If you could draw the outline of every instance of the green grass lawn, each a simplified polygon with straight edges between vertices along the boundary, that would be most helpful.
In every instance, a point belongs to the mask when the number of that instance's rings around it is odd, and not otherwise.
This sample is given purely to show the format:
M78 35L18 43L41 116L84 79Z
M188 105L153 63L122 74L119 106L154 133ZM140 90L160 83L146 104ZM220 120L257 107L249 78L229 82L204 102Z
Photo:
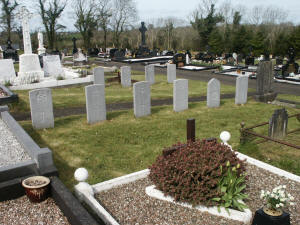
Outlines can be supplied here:
M293 95L283 94L278 94L277 98L280 99L282 99L296 102L300 103L300 96Z
M107 114L108 119L107 121L92 125L87 125L86 115L65 117L55 119L55 129L34 130L30 121L26 121L20 122L25 129L41 147L49 147L53 152L55 164L59 171L62 180L71 190L75 182L73 175L76 168L83 167L87 168L90 174L88 182L93 184L136 171L144 169L153 163L164 147L168 147L177 142L186 140L186 119L191 118L196 118L196 134L197 138L219 137L221 131L226 130L230 132L232 136L230 143L235 149L239 148L239 136L240 122L245 121L248 126L267 121L271 116L274 110L280 107L269 104L258 103L250 99L246 105L242 106L235 105L233 99L229 99L221 101L221 107L210 109L206 107L206 102L195 103L189 104L189 110L179 113L173 112L172 106L152 107L152 115L147 117L136 119L133 114L133 110L111 112ZM290 159L296 163L300 160L299 156L291 155ZM296 109L288 109L290 114L300 111ZM300 175L300 168L293 172ZM300 125L295 123L290 126L296 127ZM246 151L242 146L240 151Z
M57 88L52 89L52 93L53 101L54 108L60 108L81 107L85 106L85 90L84 85L80 85L75 87ZM106 82L106 103L127 102L133 102L133 88L122 88L118 82L112 82L110 83ZM164 75L155 75L156 82L151 88L151 98L156 99L173 98L173 84L167 83L167 77ZM19 103L15 103L10 105L11 112L25 112L30 111L29 98L29 91L15 91L19 96L20 99ZM206 95L207 87L207 83L199 81L189 81L189 96L202 96ZM230 93L235 93L235 86L221 85L221 94ZM142 81L145 79L143 72L132 71L132 79ZM113 76L113 73L108 73L106 77L108 78ZM253 89L248 91L254 91Z

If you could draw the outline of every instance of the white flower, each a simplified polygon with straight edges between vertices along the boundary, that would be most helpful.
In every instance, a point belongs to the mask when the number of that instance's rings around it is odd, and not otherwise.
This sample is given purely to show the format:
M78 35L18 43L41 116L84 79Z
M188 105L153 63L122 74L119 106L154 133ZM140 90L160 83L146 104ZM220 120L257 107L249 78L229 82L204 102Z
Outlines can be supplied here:
M276 204L276 208L279 208L281 206L278 204Z
M279 203L279 204L282 208L284 205L283 203Z
M285 189L286 189L286 185L281 186Z
M288 198L292 201L295 199L293 198L295 197L291 196Z
M270 197L273 198L275 197L274 193L271 193Z
M290 201L290 205L293 206L296 204L292 202L291 203Z

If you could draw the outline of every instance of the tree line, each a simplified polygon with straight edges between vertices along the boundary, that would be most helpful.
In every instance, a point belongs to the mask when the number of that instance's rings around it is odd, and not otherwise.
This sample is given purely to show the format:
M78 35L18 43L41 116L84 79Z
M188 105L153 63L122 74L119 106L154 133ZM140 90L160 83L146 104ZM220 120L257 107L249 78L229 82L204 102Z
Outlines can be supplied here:
M257 6L250 9L240 5L234 5L228 0L220 2L216 0L200 0L196 10L190 14L188 23L180 19L172 17L168 18L158 18L145 22L148 29L146 34L148 48L157 49L207 51L217 54L237 52L246 55L251 52L256 56L263 54L286 55L289 47L293 46L298 56L300 55L300 26L287 21L288 12L273 6L264 7ZM79 45L86 49L97 46L104 48L110 47L134 49L139 47L141 41L136 4L135 0L37 0L33 1L41 18L46 36L48 50L60 49L73 46L71 40L74 35L80 40ZM14 36L21 39L22 34L20 26L15 19L15 15L19 6L19 0L0 0L1 6L1 17L2 37L10 38ZM76 32L70 32L59 22L67 4L71 4L74 17Z

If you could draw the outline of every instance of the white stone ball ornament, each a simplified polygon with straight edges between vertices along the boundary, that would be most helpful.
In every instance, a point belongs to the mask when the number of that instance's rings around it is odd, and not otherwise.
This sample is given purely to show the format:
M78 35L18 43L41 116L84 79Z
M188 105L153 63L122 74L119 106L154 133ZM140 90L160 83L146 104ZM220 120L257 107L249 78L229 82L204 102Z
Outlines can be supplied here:
M221 131L220 138L224 144L228 145L228 141L230 140L231 136L229 132L227 131L223 131L222 133Z
M88 172L85 168L79 168L75 171L74 175L75 179L79 182L83 182L87 180L89 175Z
M85 193L94 196L94 192L92 186L85 182L88 178L88 171L84 168L79 168L75 171L74 176L74 178L79 182L75 187L75 189L78 195L79 199L83 200L82 199L83 197L82 194Z

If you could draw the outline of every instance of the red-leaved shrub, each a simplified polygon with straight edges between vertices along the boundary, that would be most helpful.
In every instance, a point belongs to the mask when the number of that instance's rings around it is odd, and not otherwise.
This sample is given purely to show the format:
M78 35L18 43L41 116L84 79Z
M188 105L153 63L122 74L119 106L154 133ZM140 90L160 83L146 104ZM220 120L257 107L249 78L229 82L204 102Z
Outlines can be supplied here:
M164 149L163 155L159 156L154 164L150 168L150 173L149 177L156 186L156 188L162 191L165 195L169 195L175 198L176 201L187 202L195 205L202 204L210 206L215 205L217 203L210 200L213 198L222 196L217 187L218 182L227 171L228 167L226 165L229 160L231 167L239 165L238 171L238 175L245 171L245 168L242 161L238 159L235 153L226 145L219 143L215 140L211 141L205 140L197 140L194 142L189 142L185 144L178 143L170 148ZM222 171L220 168L222 165Z

